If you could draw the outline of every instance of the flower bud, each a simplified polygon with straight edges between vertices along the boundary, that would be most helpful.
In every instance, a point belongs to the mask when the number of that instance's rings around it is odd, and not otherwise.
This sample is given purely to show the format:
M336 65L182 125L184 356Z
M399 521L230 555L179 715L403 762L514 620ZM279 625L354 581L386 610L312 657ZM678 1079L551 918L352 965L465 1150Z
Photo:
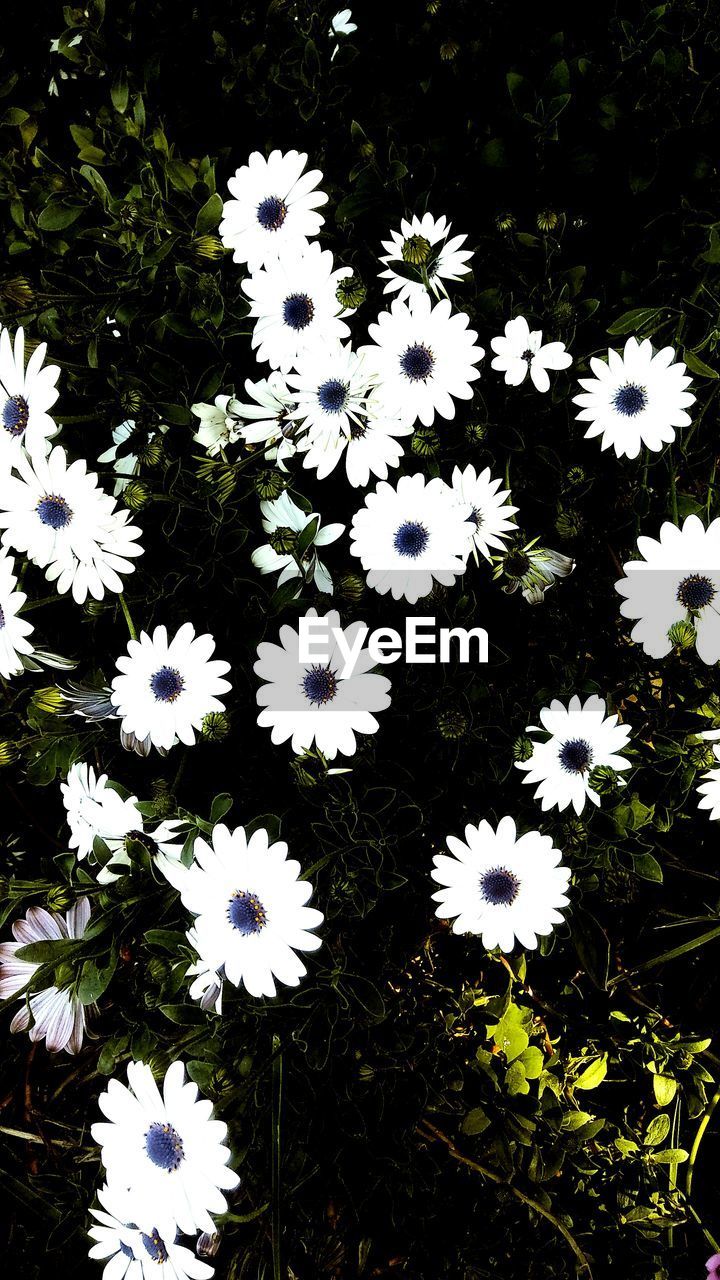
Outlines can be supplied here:
M191 243L191 249L194 255L200 260L204 259L214 261L222 259L225 253L225 249L221 240L218 236L210 234L204 234L194 238Z
M133 512L138 511L146 505L152 500L152 493L148 485L141 480L131 479L122 492L122 499L126 507Z
M223 712L211 712L206 714L202 722L201 730L202 736L206 741L215 742L221 741L228 735L230 728L228 715Z
M444 739L451 741L455 741L464 737L468 732L470 725L470 720L467 714L458 708L449 708L437 714L436 723L437 730Z

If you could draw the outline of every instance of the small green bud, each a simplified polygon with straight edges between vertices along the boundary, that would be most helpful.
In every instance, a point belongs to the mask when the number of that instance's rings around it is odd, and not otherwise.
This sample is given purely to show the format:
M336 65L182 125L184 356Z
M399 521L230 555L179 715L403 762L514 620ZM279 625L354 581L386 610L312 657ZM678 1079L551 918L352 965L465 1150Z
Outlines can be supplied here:
M673 624L669 629L667 633L669 639L674 647L680 650L685 650L693 647L696 642L696 631L692 622L687 620L682 620Z
M588 784L590 788L600 795L611 795L618 789L619 781L618 775L615 770L606 765L601 765L593 769L590 773L588 779Z
M355 574L346 574L341 577L336 585L336 594L346 601L357 602L362 597L365 587L365 582L363 578Z
M551 209L547 208L540 211L537 216L537 227L542 232L549 232L556 229L560 219L558 213Z
M56 685L37 689L31 698L31 707L47 714L55 714L66 705L65 700Z
M191 249L194 255L200 260L204 259L214 261L222 259L225 253L225 249L221 240L218 236L210 234L204 234L194 238L191 243Z
M0 740L0 768L7 766L15 762L19 757L19 751L15 744L8 740Z
M521 734L515 741L513 745L512 752L514 761L519 762L527 761L532 756L534 749L534 744L530 738L525 734Z
M298 538L297 532L287 527L280 527L268 536L270 545L275 552L279 554L286 554L291 553L297 542Z
M361 279L358 275L354 274L341 280L338 285L336 292L336 300L345 308L356 309L364 302L366 295L366 288Z
M516 220L515 215L508 211L504 211L496 216L495 223L497 230L502 233L506 233L512 230L516 227Z
M228 715L224 712L209 712L204 718L202 722L201 732L204 739L211 742L218 742L223 740L228 735L230 728Z
M261 500L274 500L282 494L287 486L287 481L279 471L268 469L259 472L255 479L255 489Z
M411 451L419 457L433 457L437 455L440 447L440 442L438 434L433 427L420 426L415 431L411 437Z
M67 910L74 904L76 896L74 891L68 886L64 885L56 885L51 888L47 896L47 908L52 912L61 912Z
M152 493L148 485L141 480L131 479L122 492L122 499L126 507L131 511L139 511L152 500Z
M584 526L584 522L582 517L576 509L572 508L568 508L567 510L560 512L555 521L555 527L558 534L561 538L567 539L576 537L581 533Z
M402 247L402 257L404 261L411 265L420 266L427 262L431 253L431 246L429 241L424 236L418 235L413 235L404 241Z
M442 738L451 741L455 741L464 737L468 732L470 725L470 720L467 714L458 708L449 708L439 713L436 719L436 727Z

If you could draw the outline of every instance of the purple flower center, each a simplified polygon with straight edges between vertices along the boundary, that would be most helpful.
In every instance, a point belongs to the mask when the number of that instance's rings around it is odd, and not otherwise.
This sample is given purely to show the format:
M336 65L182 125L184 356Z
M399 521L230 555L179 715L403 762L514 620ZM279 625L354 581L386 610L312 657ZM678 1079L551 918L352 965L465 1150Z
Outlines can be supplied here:
M283 224L288 212L287 207L283 200L276 196L269 196L259 203L257 210L257 220L266 231L277 231Z
M617 389L612 399L612 403L617 412L624 416L634 417L646 407L648 400L645 389L635 384L628 384Z
M565 742L559 751L559 758L561 765L566 772L578 774L585 773L589 768L592 758L592 752L590 744L586 740L575 739Z
M157 1167L172 1173L178 1169L184 1158L183 1142L177 1131L168 1123L153 1122L145 1135L145 1148L150 1159Z
M287 297L283 304L283 315L284 321L292 330L301 331L310 324L314 316L314 305L309 296L302 294L292 294Z
M332 701L336 695L338 688L336 673L325 666L313 666L306 673L302 681L302 687L306 697L310 703L320 706Z
M43 524L57 531L67 526L73 518L73 513L64 497L60 495L51 494L43 497L37 502L36 511Z
M20 437L24 432L29 422L29 406L27 401L21 394L7 398L2 410L2 422L5 429L12 437Z
M184 682L178 670L164 665L154 673L150 680L150 687L157 700L170 703L175 702L184 688Z
M267 922L267 912L257 896L246 891L237 891L230 900L227 910L228 919L231 925L243 936L250 936L260 932Z
M410 381L425 381L430 375L434 366L434 357L430 349L422 344L415 344L408 347L400 359L401 370Z
M425 525L415 521L407 521L397 528L393 541L394 548L400 555L415 559L425 550L429 540L429 535Z
M492 905L498 905L509 906L514 902L519 891L520 883L517 877L505 867L498 867L487 870L480 878L480 891L484 900Z
M706 577L698 574L694 574L682 580L678 587L677 596L678 601L687 609L691 611L697 611L704 608L715 598L716 590L712 582Z

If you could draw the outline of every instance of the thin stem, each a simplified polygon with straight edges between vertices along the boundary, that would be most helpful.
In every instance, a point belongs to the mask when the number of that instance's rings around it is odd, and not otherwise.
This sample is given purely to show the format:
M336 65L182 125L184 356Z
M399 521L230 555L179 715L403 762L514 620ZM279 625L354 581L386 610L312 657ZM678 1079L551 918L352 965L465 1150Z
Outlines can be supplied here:
M137 640L137 632L134 624L126 601L123 593L120 593L119 598L123 613L127 624L131 639Z
M273 1280L282 1280L281 1263L281 1123L283 1076L283 1058L279 1035L273 1035L272 1107L272 1189L271 1226L272 1246Z
M576 1257L580 1269L578 1273L592 1280L592 1273L589 1262L581 1247L563 1222L541 1204L512 1183L508 1181L495 1171L484 1166L466 1156L457 1148L452 1140L428 1121L424 1119L422 1125L426 1136L430 1135L443 1143L447 1148L450 1155L456 1160L494 1182L505 1187L518 1199L553 1224L557 1231L561 1234Z
M678 507L675 468L671 450L668 450L668 456L672 520L677 526L678 522Z
M695 1166L699 1148L715 1109L720 1099L720 1087L718 1087L699 1122L688 1161L685 1186L686 1196L690 1197Z

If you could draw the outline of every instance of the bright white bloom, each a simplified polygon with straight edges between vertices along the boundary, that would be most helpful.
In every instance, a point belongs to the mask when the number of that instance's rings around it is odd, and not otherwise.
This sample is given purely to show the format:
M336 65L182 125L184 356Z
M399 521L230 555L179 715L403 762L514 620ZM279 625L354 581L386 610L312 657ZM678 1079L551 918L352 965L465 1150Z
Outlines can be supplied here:
M137 806L137 797L124 798L109 785L107 775L96 776L94 768L84 762L75 762L68 771L67 780L60 786L71 834L69 844L71 849L76 849L78 859L82 860L93 852L94 837L100 837L112 848L117 841L120 845L129 831L142 827L142 816Z
M516 527L512 518L518 509L507 501L511 493L501 489L502 480L492 479L489 467L479 474L471 464L462 471L456 466L452 476L452 487L464 509L469 505L471 509L470 519L474 554L477 563L477 551L487 559L491 560L490 547L503 549L503 542Z
M318 479L326 478L343 458L348 481L354 487L366 487L372 475L380 479L387 479L389 470L398 466L405 448L398 438L412 434L414 429L412 425L388 414L382 406L380 395L372 391L366 402L366 415L363 420L352 424L349 437L341 435L335 440L328 436L320 437L303 436L298 443L298 451L304 454L303 465L305 469L316 469Z
M665 657L676 643L668 633L674 624L688 620L694 628L697 654L703 662L711 666L720 660L720 519L714 520L706 529L697 515L689 515L680 528L668 521L661 526L659 541L643 535L637 539L637 547L642 559L624 564L625 577L615 583L616 589L624 598L620 613L625 617L638 620L630 634L651 658Z
M167 750L179 740L186 745L194 745L196 730L200 730L205 715L212 711L224 711L224 705L218 696L230 690L231 684L221 677L231 668L226 661L210 660L216 643L210 634L196 636L192 624L184 623L170 642L164 625L156 627L151 637L143 631L138 640L129 640L127 656L121 656L116 664L120 674L112 682L111 700L122 720L122 730L141 741L149 739L155 747Z
M485 819L478 826L466 825L464 842L453 836L447 836L447 846L453 856L435 855L432 877L442 888L431 896L439 903L435 914L442 919L453 919L453 932L479 934L487 950L498 947L504 952L511 951L516 940L526 949L536 949L539 937L551 934L554 925L564 921L560 909L568 905L569 869L561 865L561 852L553 847L552 838L533 830L518 837L514 820L506 815L494 830Z
M462 313L452 314L450 302L444 298L433 306L429 294L423 292L410 304L395 299L389 311L381 313L376 324L370 324L368 331L375 345L364 348L368 365L381 385L384 401L389 412L410 423L420 420L424 425L431 425L436 415L451 420L455 414L454 399L469 400L473 397L472 383L481 376L477 366L485 352L476 342L477 334L468 327L468 317Z
M208 963L200 954L200 941L196 929L192 928L187 931L187 938L189 943L198 954L198 960L187 967L186 977L193 979L189 988L189 994L191 998L199 1001L202 1009L206 1011L213 1010L218 1014L222 1014L223 976Z
M503 373L506 385L519 386L529 373L536 390L543 393L549 391L550 381L547 370L558 370L568 368L573 361L562 342L557 341L542 345L542 331L531 331L527 321L522 315L505 324L505 335L491 339L491 346L496 355L492 362L492 368Z
M285 461L296 452L296 438L302 428L294 420L292 413L296 406L296 402L283 376L275 370L265 379L253 383L249 378L245 383L245 390L253 403L244 403L234 399L230 402L229 411L237 425L241 437L247 445L263 446L265 461L274 461L280 470L286 471Z
M336 13L332 19L329 33L331 37L341 35L348 35L357 30L357 25L352 22L352 13L350 9L346 8Z
M226 1166L231 1153L224 1143L228 1126L213 1118L213 1106L208 1100L198 1098L198 1087L186 1080L183 1062L174 1060L166 1072L161 1096L149 1065L132 1061L127 1070L129 1089L115 1079L110 1080L107 1091L100 1095L99 1106L109 1122L92 1125L92 1137L101 1147L101 1158L107 1172L109 1187L132 1191L135 1208L135 1225L146 1233L158 1232L163 1240L174 1237L173 1228L189 1234L215 1230L211 1214L225 1213L228 1206L222 1190L233 1190L239 1182L238 1175Z
M379 258L386 268L379 276L385 280L384 293L396 293L400 300L409 302L424 294L427 288L437 297L448 296L444 281L458 281L472 269L469 264L473 252L462 248L468 238L465 234L450 237L451 225L443 215L437 220L427 212L421 219L416 214L410 220L402 219L400 231L392 231L390 240L382 242L386 253ZM394 264L402 264L406 272L413 267L417 278L411 279L396 270Z
M97 458L98 462L103 464L112 463L114 471L117 477L114 488L115 497L121 494L127 486L131 477L135 474L138 462L138 455L132 451L124 452L123 447L136 431L136 424L134 420L127 419L112 430L112 445ZM158 435L165 434L168 429L166 425L160 424L157 429L148 433L147 438L148 444Z
M698 807L709 811L709 819L714 820L720 819L720 767L716 766L702 774L702 780L697 790L699 796ZM716 760L720 765L720 747L716 746L712 750ZM710 735L703 734L699 736L706 737Z
M23 991L40 965L16 956L18 950L33 943L83 938L91 914L89 900L83 897L63 917L39 907L30 907L24 918L15 922L12 927L15 942L0 944L0 1000L6 1000ZM11 1032L29 1030L30 1041L37 1042L45 1039L49 1052L57 1052L64 1049L71 1055L80 1051L85 1030L85 1006L68 990L52 986L28 997L22 996L22 1007L13 1018L9 1028Z
M250 316L256 319L251 345L257 349L257 359L269 361L271 367L286 373L296 367L301 354L320 340L331 343L347 337L350 329L341 317L348 313L336 296L339 282L353 272L351 268L335 268L332 253L313 241L305 250L270 264L244 281L242 286L250 301Z
M276 499L261 502L261 509L263 529L270 539L268 543L256 549L252 554L252 563L263 574L278 572L278 587L289 580L303 576L312 577L319 591L332 594L332 580L326 568L319 559L315 548L328 545L337 540L346 528L342 523L330 524L322 528L320 514L303 512L285 492ZM290 549L296 547L299 537L313 524L315 532L301 554L302 572Z
M541 803L543 812L555 806L562 811L571 804L578 815L582 813L587 799L599 807L601 797L590 785L590 774L596 767L604 766L620 772L632 766L620 753L627 747L631 731L629 726L620 724L616 714L606 716L606 702L597 695L592 695L583 703L575 694L567 707L557 699L540 711L542 727L528 726L526 732L530 734L546 732L551 736L533 744L533 754L528 760L516 762L516 767L528 774L522 782L538 785L534 795Z
M29 655L33 653L33 645L27 638L33 631L32 625L21 616L20 612L27 599L26 594L17 590L17 579L14 573L14 559L0 551L0 677L7 679L24 671L21 655Z
M600 436L602 450L613 447L617 456L637 457L643 445L656 452L675 439L676 429L690 425L691 419L686 411L696 398L686 390L692 382L682 361L675 362L675 351L671 346L654 353L649 338L639 343L635 337L629 337L622 356L610 348L607 362L596 357L591 358L590 363L594 378L578 379L585 392L573 398L581 408L577 419L590 423L584 438Z
M19 476L10 476L4 481L0 498L0 528L4 529L2 543L26 554L35 564L46 570L46 579L57 582L57 590L62 594L70 590L75 601L81 605L89 595L99 601L107 592L123 592L122 575L135 571L132 559L143 553L137 542L141 534L140 529L128 523L130 513L116 510L116 501L99 488L97 474L87 471L85 461L80 459L68 465L64 449L56 445L48 458L20 456L15 463Z
M298 361L298 372L287 376L288 386L293 390L296 406L290 416L302 421L311 443L332 445L342 437L347 441L353 428L363 427L366 412L365 405L372 381L362 355L353 351L349 344L319 342L302 354Z
M324 922L322 913L306 905L313 891L310 883L299 879L300 864L287 858L288 846L283 842L270 843L267 830L257 829L248 839L242 826L232 831L219 824L212 831L212 846L199 836L194 845L194 861L190 869L176 863L165 867L165 875L181 894L183 905L197 917L194 925L199 955L210 970L224 973L227 980L235 986L243 985L251 996L275 996L277 982L296 987L307 970L296 952L317 951L322 940L311 932Z
M175 1243L175 1232L164 1239L156 1228L143 1233L135 1224L136 1198L132 1192L117 1186L106 1186L96 1193L102 1208L90 1210L97 1224L91 1227L88 1234L95 1242L88 1252L91 1258L107 1262L103 1274L103 1280L209 1280L214 1269L198 1259L190 1249Z
M211 457L218 455L223 448L241 439L240 425L231 414L231 407L234 403L231 397L219 394L212 405L200 401L191 405L191 412L201 421L198 429L193 435L193 439L204 448Z
M366 583L381 594L391 592L394 599L406 598L411 604L430 593L435 581L449 587L464 571L472 543L471 506L459 503L452 489L437 477L427 481L420 472L410 476L401 476L395 489L389 483L381 482L365 499L365 504L353 517L351 533L351 552L358 557L368 574Z
M513 594L521 587L523 598L532 605L542 604L546 592L558 580L569 576L576 566L573 559L549 548L537 546L538 538L523 546L512 547L503 557L497 557L494 578L506 577L507 581L502 590L507 594Z
M325 633L318 627L318 648L323 660L301 662L299 632L285 624L280 631L280 645L264 642L258 646L258 659L253 668L263 683L257 694L258 705L264 708L258 718L258 724L272 729L272 742L278 744L291 739L292 751L300 753L314 745L328 759L334 759L338 752L350 756L356 752L356 733L375 733L379 726L374 714L390 705L390 679L372 672L375 662L366 648L361 649L351 674L344 675L345 661L332 634L342 630L346 646L351 646L364 624L359 621L341 629L339 613L332 611L324 615ZM305 617L316 618L317 612L311 608Z
M8 329L0 327L0 478L4 475L22 454L23 447L34 456L45 456L50 448L49 441L59 430L48 412L59 396L56 385L60 371L55 365L43 366L47 348L45 343L39 344L32 353L25 368L24 347L24 332L21 327L16 331L13 345Z
M289 261L303 253L308 239L318 234L325 218L316 210L327 202L327 194L316 188L323 175L318 169L304 172L308 156L293 150L284 154L275 149L266 160L258 151L251 154L247 165L241 166L227 184L232 198L224 203L219 231L225 246L233 249L234 262L247 263L252 272L276 261L281 255Z

